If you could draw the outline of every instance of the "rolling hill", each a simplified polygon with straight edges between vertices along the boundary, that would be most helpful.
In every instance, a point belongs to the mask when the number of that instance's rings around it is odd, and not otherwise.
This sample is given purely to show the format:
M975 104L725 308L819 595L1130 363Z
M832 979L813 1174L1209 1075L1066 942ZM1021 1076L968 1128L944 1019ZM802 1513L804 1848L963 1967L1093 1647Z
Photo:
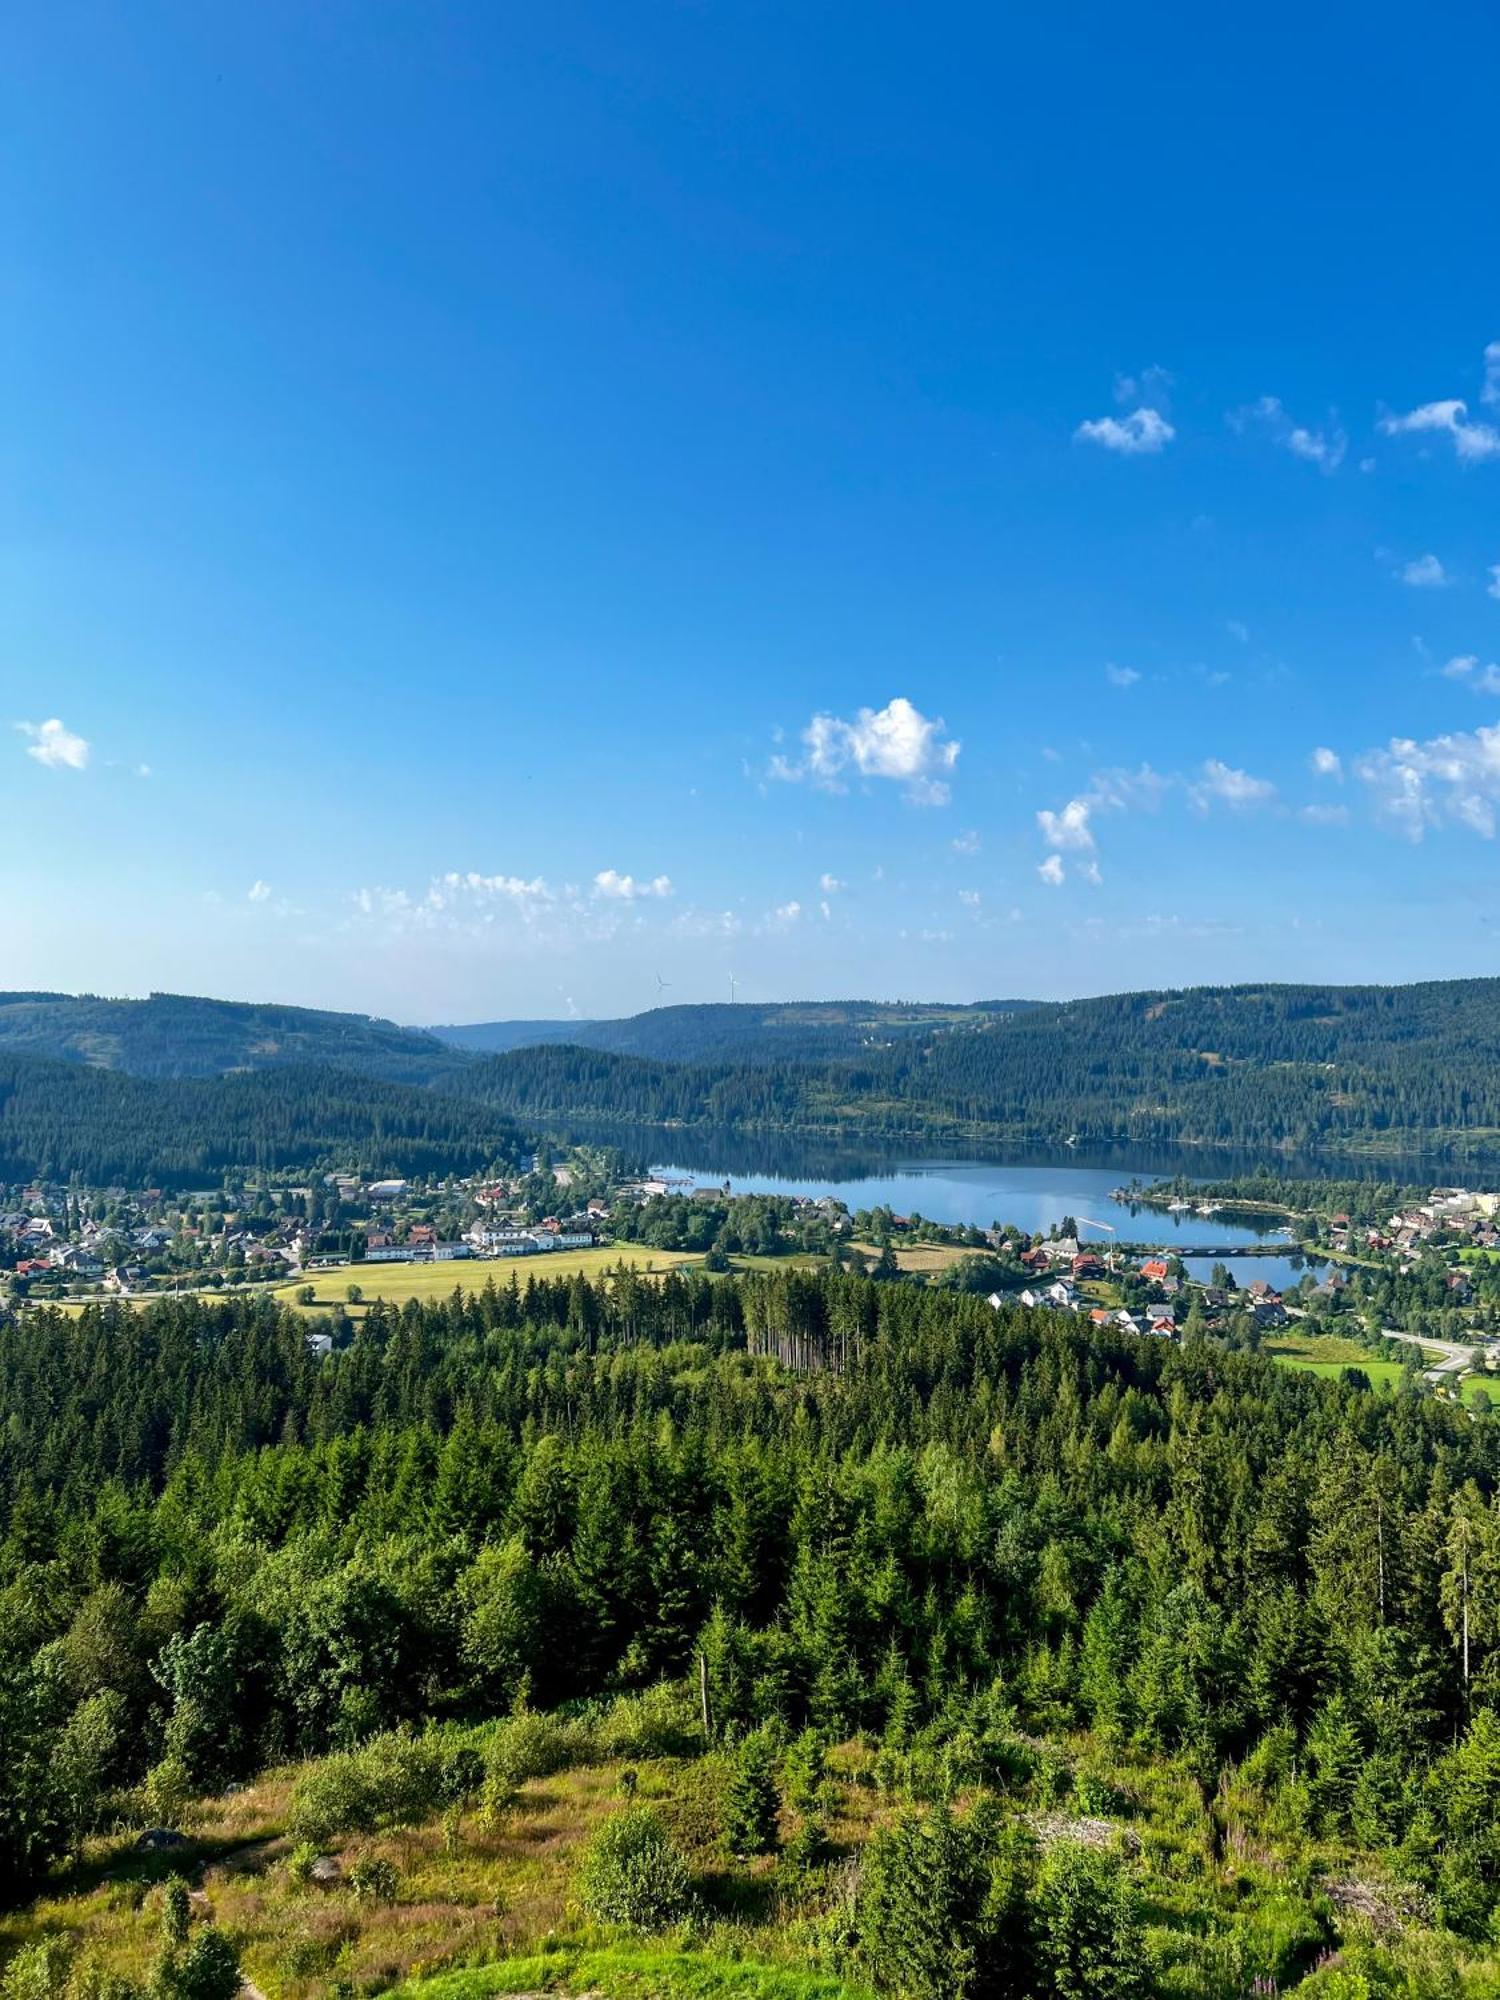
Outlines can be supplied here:
M881 1049L928 1041L938 1035L980 1027L998 1016L1018 1013L1041 1004L1024 1000L1000 1000L963 1005L857 1001L774 1003L706 1003L665 1006L622 1019L575 1021L506 1021L431 1028L430 1034L455 1047L488 1054L559 1044L663 1061L802 1062L859 1060Z
M388 1081L423 1086L439 1082L463 1067L463 1056L433 1036L368 1016L281 1005L154 993L142 1000L43 992L0 992L0 1054L39 1056L152 1078L206 1077L308 1064L324 1065Z

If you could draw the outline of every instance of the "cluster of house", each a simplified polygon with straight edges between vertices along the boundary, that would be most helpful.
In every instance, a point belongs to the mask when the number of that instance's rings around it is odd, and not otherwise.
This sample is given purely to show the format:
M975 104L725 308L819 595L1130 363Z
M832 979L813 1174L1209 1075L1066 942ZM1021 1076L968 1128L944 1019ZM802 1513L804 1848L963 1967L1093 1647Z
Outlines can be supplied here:
M412 1224L403 1240L397 1242L387 1230L372 1226L367 1238L364 1261L370 1263L422 1263L498 1257L514 1257L573 1248L591 1247L597 1241L591 1218L547 1219L534 1227L475 1224L458 1240L440 1241L432 1224Z
M1453 1188L1434 1188L1427 1201L1398 1210L1379 1225L1354 1225L1347 1214L1335 1214L1329 1222L1329 1246L1339 1253L1362 1248L1398 1255L1405 1264L1413 1264L1424 1248L1443 1240L1488 1249L1500 1248L1500 1194Z
M48 1215L25 1210L0 1214L0 1234L18 1253L13 1269L22 1278L54 1273L84 1281L102 1281L110 1290L133 1290L148 1284L150 1275L144 1264L118 1255L122 1248L144 1257L154 1255L170 1241L170 1232L148 1225L124 1231L86 1219L72 1236Z
M1138 1275L1159 1297L1140 1309L1096 1305L1080 1289L1082 1283L1107 1276L1109 1266L1097 1253L1083 1248L1073 1238L1056 1238L1021 1254L1020 1261L1034 1272L1058 1272L1049 1283L1027 1287L1018 1295L1021 1305L1085 1314L1096 1326L1114 1325L1136 1334L1176 1337L1182 1281L1173 1275L1169 1260L1160 1256L1147 1257L1136 1268ZM1209 1316L1229 1310L1248 1311L1260 1328L1280 1327L1289 1321L1282 1295L1267 1281L1257 1279L1242 1288L1190 1284L1195 1297ZM1004 1301L999 1293L990 1295L990 1303L998 1308Z

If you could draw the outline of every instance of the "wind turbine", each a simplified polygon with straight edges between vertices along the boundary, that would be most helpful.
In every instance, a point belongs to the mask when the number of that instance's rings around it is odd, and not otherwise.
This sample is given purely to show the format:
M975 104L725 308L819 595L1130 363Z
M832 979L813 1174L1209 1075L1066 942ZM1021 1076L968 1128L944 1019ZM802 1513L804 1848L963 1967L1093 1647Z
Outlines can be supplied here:
M729 974L729 981L731 992L731 1005L735 1004L737 987L737 981L735 975Z
M656 975L657 998L659 1003L662 993L669 989L670 982L665 981L659 972Z

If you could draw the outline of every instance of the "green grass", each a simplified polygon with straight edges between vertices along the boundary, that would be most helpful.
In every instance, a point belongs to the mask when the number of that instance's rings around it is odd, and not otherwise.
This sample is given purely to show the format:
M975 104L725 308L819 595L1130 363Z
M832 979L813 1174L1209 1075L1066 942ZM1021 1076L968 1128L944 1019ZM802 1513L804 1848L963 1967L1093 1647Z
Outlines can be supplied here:
M601 1995L606 2000L864 2000L865 1990L830 1975L687 1950L636 1948L596 1948L562 1945L543 1954L520 1957L406 1983L394 1989L390 2000L488 2000L488 1996L527 1994L550 1991Z
M1281 1365L1312 1373L1327 1379L1339 1377L1346 1369L1357 1368L1364 1372L1373 1387L1394 1389L1400 1385L1407 1371L1401 1362L1380 1359L1354 1339L1336 1335L1313 1336L1297 1333L1286 1333L1264 1343L1264 1350Z
M366 1304L379 1300L391 1303L449 1298L455 1289L480 1292L491 1279L500 1288L514 1281L524 1288L529 1277L566 1278L581 1274L595 1278L625 1264L642 1271L662 1272L703 1261L697 1254L653 1249L629 1243L582 1250L546 1252L524 1257L411 1264L354 1263L312 1272L274 1290L279 1302L297 1305L297 1293L311 1283L316 1300L303 1311L326 1311L343 1301L349 1284L359 1285Z

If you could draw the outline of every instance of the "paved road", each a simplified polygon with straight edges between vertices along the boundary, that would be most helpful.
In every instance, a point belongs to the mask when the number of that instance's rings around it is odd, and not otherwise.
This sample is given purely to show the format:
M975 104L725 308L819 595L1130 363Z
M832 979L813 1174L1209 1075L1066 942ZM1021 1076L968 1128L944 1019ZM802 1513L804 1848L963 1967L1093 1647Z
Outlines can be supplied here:
M1390 1328L1381 1328L1384 1337L1440 1355L1440 1359L1424 1369L1424 1378L1435 1383L1454 1379L1468 1372L1477 1342L1458 1343ZM1306 1316L1302 1308L1287 1307L1289 1318L1300 1319Z

